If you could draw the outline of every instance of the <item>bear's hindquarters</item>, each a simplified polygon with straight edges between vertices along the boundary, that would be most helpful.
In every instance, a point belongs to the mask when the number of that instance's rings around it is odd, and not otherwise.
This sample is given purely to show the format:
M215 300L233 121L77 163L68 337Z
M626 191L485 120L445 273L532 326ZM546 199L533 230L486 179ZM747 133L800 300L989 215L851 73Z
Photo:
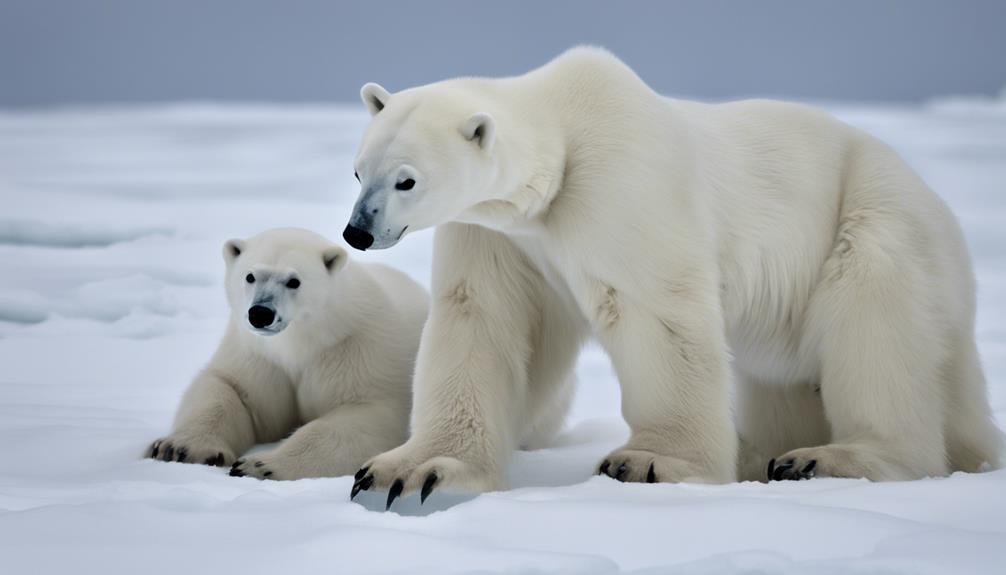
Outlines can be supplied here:
M988 409L983 394L973 392L982 385L981 378L969 373L967 382L947 376L947 367L973 315L974 283L962 279L969 271L967 252L954 219L944 204L892 150L869 138L850 152L837 235L809 305L802 346L819 360L822 398L832 437L830 444L794 450L779 457L795 469L810 466L817 474L885 480L908 479L945 475L949 470L948 442L962 436L958 422L962 408L972 413ZM966 427L964 435L973 444L974 430ZM965 363L978 371L977 362ZM786 471L775 474L789 478Z

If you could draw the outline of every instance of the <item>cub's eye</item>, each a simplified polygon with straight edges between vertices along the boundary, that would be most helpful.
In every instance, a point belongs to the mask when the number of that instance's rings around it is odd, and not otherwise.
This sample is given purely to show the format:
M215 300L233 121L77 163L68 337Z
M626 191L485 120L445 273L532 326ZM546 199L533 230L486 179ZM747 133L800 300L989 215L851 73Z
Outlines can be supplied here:
M354 176L357 180L359 183L360 179L358 174L355 170L354 172Z
M395 184L395 190L409 190L413 188L415 184L415 180L410 178Z
M256 282L255 278L253 274L249 273L246 277L245 279L247 283L252 284Z
M286 282L286 287L290 289L298 289L301 284L300 280L296 278L292 278Z

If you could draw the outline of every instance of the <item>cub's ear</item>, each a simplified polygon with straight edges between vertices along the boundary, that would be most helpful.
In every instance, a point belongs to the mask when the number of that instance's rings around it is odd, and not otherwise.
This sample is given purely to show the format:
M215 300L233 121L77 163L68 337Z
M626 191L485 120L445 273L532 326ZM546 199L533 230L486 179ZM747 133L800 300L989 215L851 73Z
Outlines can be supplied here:
M487 113L480 112L471 116L463 125L461 129L462 135L468 140L477 143L481 148L487 152L491 152L495 137L495 120Z
M322 254L324 264L327 270L331 273L341 269L346 263L348 258L347 253L343 248L334 245L325 249Z
M245 241L238 239L231 239L226 241L223 247L223 254L225 262L229 265L245 250Z
M360 95L363 102L372 116L374 116L382 110L386 105L391 96L387 90L378 84L374 83L367 83L361 88Z

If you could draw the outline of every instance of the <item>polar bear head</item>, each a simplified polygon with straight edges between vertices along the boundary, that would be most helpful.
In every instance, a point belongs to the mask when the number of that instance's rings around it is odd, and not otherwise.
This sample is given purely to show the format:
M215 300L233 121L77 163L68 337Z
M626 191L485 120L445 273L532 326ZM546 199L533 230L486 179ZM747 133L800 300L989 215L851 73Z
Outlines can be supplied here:
M477 98L470 97L455 84L435 84L391 94L379 85L368 82L361 90L361 98L373 117L355 160L355 174L361 185L361 191L344 234L345 241L357 249L386 248L396 244L405 233L431 227L451 220L473 205L492 199L492 191L502 187L506 172L496 149L496 123L493 117L479 106Z
M278 334L291 326L306 323L306 319L325 316L325 307L338 296L339 276L347 261L346 251L309 231L291 228L277 228L244 240L232 239L224 243L223 254L226 264L226 287L233 320L258 335L269 336Z

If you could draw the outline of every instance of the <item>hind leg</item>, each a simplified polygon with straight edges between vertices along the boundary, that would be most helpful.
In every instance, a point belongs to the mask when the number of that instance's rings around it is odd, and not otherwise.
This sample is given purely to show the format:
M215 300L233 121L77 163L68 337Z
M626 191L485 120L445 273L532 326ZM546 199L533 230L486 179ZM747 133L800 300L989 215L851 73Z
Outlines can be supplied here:
M526 400L528 419L520 444L520 448L531 450L547 447L562 429L574 397L576 381L575 361L590 329L576 307L550 286L543 285L540 294L540 327L532 342L533 350L528 372L528 394Z
M535 450L549 447L563 428L568 413L574 398L576 379L572 372L566 378L552 385L552 389L548 397L543 398L544 404L529 407L533 422L520 444L521 450Z
M820 361L822 402L831 428L832 443L793 450L778 456L772 479L799 478L808 467L820 475L843 477L863 477L873 480L902 480L947 474L944 436L945 399L939 373L947 355L947 331L936 310L924 262L913 258L910 248L892 249L893 238L862 229L853 230L826 264L824 277L810 303L806 345L813 345Z
M997 470L1001 465L1003 446L1003 436L993 419L988 401L985 380L973 338L970 333L961 337L958 347L950 361L946 373L946 384L948 391L948 401L946 433L947 450L952 471L978 472L988 467Z
M407 437L406 423L408 416L407 406L391 401L342 405L329 413L302 426L276 448L265 452L242 456L231 467L230 476L250 476L258 479L287 480L320 477L334 477L352 474L367 459L403 443Z

